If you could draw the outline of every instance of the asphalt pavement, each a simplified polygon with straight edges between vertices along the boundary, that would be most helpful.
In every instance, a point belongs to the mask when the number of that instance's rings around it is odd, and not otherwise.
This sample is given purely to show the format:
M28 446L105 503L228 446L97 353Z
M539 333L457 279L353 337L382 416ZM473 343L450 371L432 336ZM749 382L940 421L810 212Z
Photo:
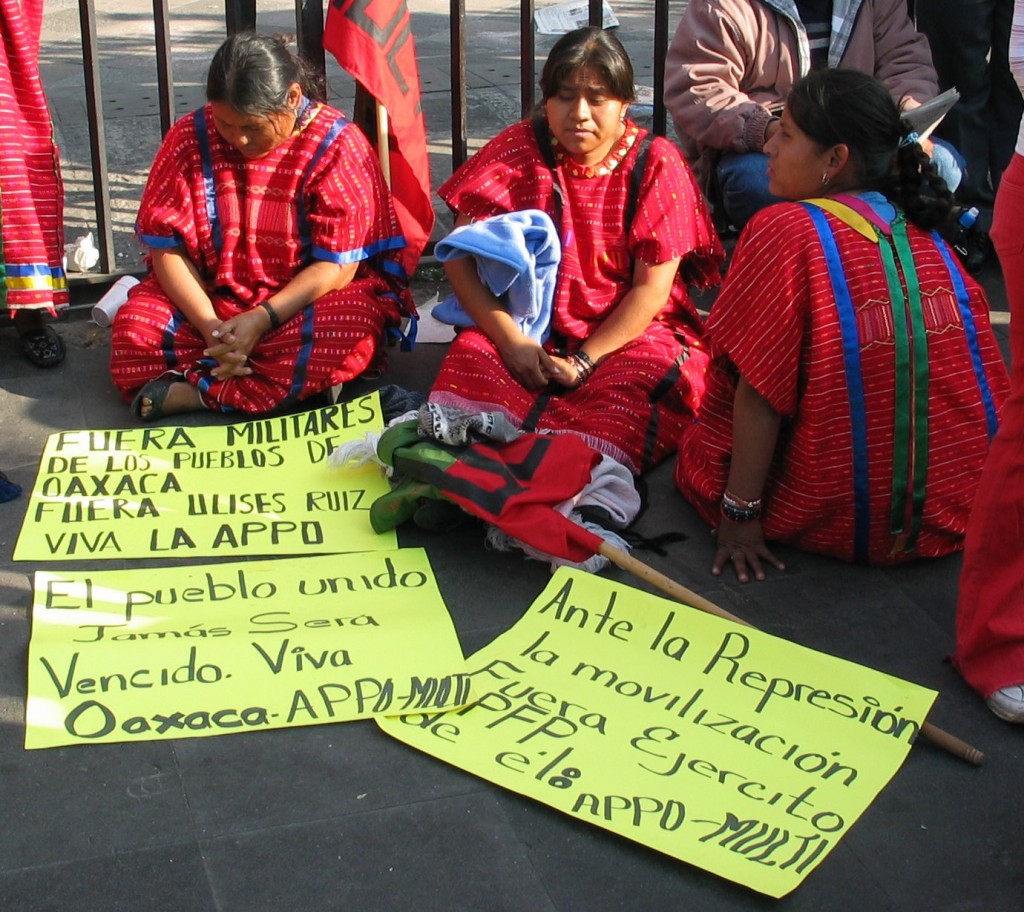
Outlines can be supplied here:
M1020 855L1024 745L1021 729L994 718L945 660L952 648L959 556L888 569L863 568L780 548L788 569L749 586L711 576L712 536L672 486L670 462L648 474L649 505L637 528L646 536L682 531L686 539L638 555L653 567L767 632L940 691L931 721L986 753L984 766L970 766L921 738L893 779L825 861L791 895L776 901L498 787L387 738L369 721L159 741L24 750L32 574L55 566L12 559L47 436L63 430L132 428L136 425L108 379L109 331L89 321L89 306L104 289L82 283L75 288L75 309L57 325L70 350L62 366L43 372L21 359L12 329L0 332L0 466L26 493L0 507L0 906L12 912L146 910L165 912L292 912L296 910L504 910L578 912L787 909L793 912L1020 912L1024 907L1024 862ZM402 527L400 545L425 548L467 656L515 624L548 582L547 565L486 548L480 526L471 524L443 534ZM120 268L134 269L140 260L129 239L132 208L156 142L155 113L145 95L152 52L144 37L150 7L121 0L99 10L105 104L118 154L111 159ZM67 166L70 238L90 228L76 6L49 4L43 41L44 74ZM518 116L517 7L494 4L470 14L470 125L476 144ZM214 3L171 4L182 112L196 103L201 67L224 31ZM428 120L447 118L447 5L413 4ZM442 343L425 343L408 353L394 351L385 375L342 392L347 396L391 383L425 392L445 351ZM650 15L640 3L615 6L631 49L650 34ZM982 274L1003 343L1006 339L1006 304L997 267ZM424 268L414 282L421 305L445 288L437 268ZM435 185L450 172L443 135L432 147ZM181 421L191 428L224 419L199 413ZM265 13L274 28L288 22L287 6ZM611 569L608 578L646 588L622 570ZM131 566L165 567L156 555Z

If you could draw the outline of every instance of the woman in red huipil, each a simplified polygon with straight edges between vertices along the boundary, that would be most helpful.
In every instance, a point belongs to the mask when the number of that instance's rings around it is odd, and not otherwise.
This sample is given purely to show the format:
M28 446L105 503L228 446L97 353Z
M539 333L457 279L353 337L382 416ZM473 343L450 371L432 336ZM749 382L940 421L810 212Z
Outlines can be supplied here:
M414 312L398 254L405 245L379 164L365 137L337 111L313 99L308 72L280 39L243 32L228 38L214 56L207 82L208 105L175 123L159 150L141 202L136 231L149 249L150 276L131 290L128 303L118 311L112 328L111 377L138 417L146 421L201 408L263 414L307 398L357 376L382 357L385 332L398 327L401 315Z
M1010 309L1011 391L1003 411L1001 427L986 461L968 526L957 613L957 643L953 661L970 685L984 697L991 711L1006 721L1024 724L1024 223L1024 126L1022 122L1015 152L997 190L991 238L1001 264ZM1009 55L1010 67L1019 86L1024 87L1024 0L1015 0Z
M542 210L554 221L562 244L548 339L542 342L525 335L480 278L473 256L449 260L444 264L457 298L477 325L459 332L444 360L429 396L434 403L472 410L499 410L521 429L575 433L637 475L673 453L683 428L692 420L702 395L707 358L701 343L702 325L686 286L717 284L723 253L704 200L676 147L663 138L651 138L627 116L634 90L632 64L615 36L595 27L567 33L553 46L542 72L543 116L507 127L465 164L440 188L440 194L457 215L457 225L525 210Z
M683 436L674 477L683 494L718 531L713 573L732 563L740 581L764 578L763 562L782 568L770 545L771 541L860 563L888 564L960 550L971 503L1007 387L1006 371L990 324L986 298L934 229L948 217L953 202L882 83L855 70L814 71L793 88L778 131L767 144L771 192L789 201L758 211L741 234L724 285L706 324L712 362L699 419Z

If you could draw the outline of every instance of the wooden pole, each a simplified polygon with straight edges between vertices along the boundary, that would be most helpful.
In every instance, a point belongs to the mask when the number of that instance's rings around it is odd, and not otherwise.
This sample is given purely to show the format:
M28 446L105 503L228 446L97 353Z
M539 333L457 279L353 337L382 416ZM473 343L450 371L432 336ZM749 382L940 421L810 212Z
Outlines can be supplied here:
M621 568L644 580L678 601L705 612L747 627L753 627L748 622L736 616L635 558L631 554L604 541L599 549L599 553Z
M602 542L598 552L614 564L653 586L674 599L702 611L753 629L757 628L668 577L624 551L606 542ZM929 741L947 752L976 766L981 766L985 758L983 752L931 723L924 721L919 732Z
M389 134L388 129L389 119L387 110L380 102L375 100L375 105L377 136L377 151L386 184L390 189L391 185L390 157Z
M353 122L360 128L377 151L378 158L387 186L391 187L389 128L389 116L387 110L360 82L356 81L355 96L353 106Z

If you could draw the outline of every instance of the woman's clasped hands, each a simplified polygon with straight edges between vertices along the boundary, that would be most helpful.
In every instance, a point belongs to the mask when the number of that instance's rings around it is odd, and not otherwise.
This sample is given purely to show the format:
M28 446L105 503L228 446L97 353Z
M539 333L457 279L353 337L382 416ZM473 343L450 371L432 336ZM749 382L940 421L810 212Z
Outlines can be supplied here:
M527 389L542 389L553 383L566 388L573 388L578 385L579 378L577 372L570 362L565 359L549 353L537 342L524 335L510 340L500 347L501 357L512 375Z
M249 356L269 326L267 316L263 308L257 307L238 314L225 321L218 323L209 331L207 339L208 345L203 355L216 361L218 365L210 371L212 376L222 380L235 377L252 375L252 369L249 365Z

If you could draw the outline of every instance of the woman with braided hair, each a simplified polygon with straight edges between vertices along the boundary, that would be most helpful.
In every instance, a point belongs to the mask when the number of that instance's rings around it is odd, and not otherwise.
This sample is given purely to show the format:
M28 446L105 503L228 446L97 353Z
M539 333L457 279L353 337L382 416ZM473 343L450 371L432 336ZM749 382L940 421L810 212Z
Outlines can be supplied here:
M852 561L882 565L961 549L970 506L1007 387L1006 372L989 322L987 300L936 232L952 211L952 199L882 83L860 71L823 69L810 74L792 88L778 130L766 147L771 192L787 200L756 213L741 235L721 293L706 323L712 363L698 421L684 432L676 468L677 486L708 522L717 527L716 575L731 561L740 581L765 578L762 563L784 567L766 543L774 541Z

